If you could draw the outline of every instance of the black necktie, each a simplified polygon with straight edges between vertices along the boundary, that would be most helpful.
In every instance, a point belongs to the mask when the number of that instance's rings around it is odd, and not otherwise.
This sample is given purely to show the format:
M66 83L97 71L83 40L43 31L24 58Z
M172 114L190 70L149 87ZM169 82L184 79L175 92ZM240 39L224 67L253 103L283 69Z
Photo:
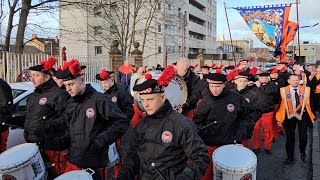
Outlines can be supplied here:
M296 106L297 108L300 103L299 98L298 92L297 94L297 89L293 89L295 90L295 96Z

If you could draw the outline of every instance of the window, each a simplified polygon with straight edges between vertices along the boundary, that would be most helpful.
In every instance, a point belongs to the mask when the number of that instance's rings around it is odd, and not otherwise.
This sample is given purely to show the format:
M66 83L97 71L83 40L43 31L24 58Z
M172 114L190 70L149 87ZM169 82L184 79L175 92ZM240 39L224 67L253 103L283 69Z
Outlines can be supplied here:
M95 26L94 29L94 36L101 35L102 33L102 26Z
M160 4L159 2L157 6L159 11L161 10L161 2Z
M117 26L113 25L110 26L110 31L112 34L117 33Z
M94 12L94 16L101 16L102 12L101 14L101 6L95 6L93 10Z
M158 46L158 53L161 53L161 46Z
M95 46L95 55L103 54L102 53L102 46Z
M304 48L305 51L309 50L307 49L309 48Z
M162 25L158 24L158 32L161 32L161 26Z
M13 99L14 99L19 96L25 92L26 92L26 90L16 89L12 89L12 93Z
M171 4L168 4L168 10L171 11Z

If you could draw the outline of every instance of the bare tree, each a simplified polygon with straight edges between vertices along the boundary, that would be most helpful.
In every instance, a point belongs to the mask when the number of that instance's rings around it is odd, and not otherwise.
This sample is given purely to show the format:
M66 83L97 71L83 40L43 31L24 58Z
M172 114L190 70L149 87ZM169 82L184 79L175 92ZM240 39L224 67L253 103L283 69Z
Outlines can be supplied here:
M25 30L27 25L27 21L29 14L30 10L40 8L49 3L58 2L58 0L41 0L37 2L39 3L33 4L32 4L31 0L22 0L22 4L20 9L19 21L17 33L16 37L16 41L15 45L16 53L20 53L21 54L23 53L24 43ZM45 7L44 9L46 9Z
M6 32L5 38L4 51L9 51L11 35L13 27L14 27L13 24L13 20L14 16L17 11L15 10L19 0L13 0L12 5L11 4L11 0L8 0L9 11L8 16L8 20Z

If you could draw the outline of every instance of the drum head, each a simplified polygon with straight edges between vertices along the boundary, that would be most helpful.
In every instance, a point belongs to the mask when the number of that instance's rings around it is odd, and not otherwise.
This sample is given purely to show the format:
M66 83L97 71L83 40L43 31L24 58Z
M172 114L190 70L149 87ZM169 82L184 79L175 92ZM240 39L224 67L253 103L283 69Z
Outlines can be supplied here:
M18 166L26 162L36 155L38 151L38 146L32 143L27 143L19 145L18 145L9 149L4 152L0 154L0 171Z
M223 169L227 170L231 170L235 172L239 171L240 172L248 170L250 170L256 167L257 163L257 158L255 154L250 150L247 148L243 147L239 145L224 145L226 146L222 146L215 150L212 156L213 161L214 165L216 165Z
M93 179L91 175L87 172L83 170L74 170L76 171L72 171L59 176L60 177L55 178L55 180L91 180Z
M164 93L171 104L173 109L177 111L178 110L177 106L182 105L186 102L187 98L187 89L186 84L182 78L178 76L175 76L171 81L167 87L165 87L165 93ZM135 92L135 97L141 111L145 112L145 111L141 102L139 93ZM162 72L160 71L155 71L151 73L153 78L153 79L157 79L160 77ZM146 82L145 78L138 80L137 84L143 83L145 80Z

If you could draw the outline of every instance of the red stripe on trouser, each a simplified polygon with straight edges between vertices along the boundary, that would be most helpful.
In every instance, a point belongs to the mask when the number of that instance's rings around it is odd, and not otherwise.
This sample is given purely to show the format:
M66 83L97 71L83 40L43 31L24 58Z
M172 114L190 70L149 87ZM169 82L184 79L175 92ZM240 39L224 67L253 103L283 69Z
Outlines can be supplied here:
M0 153L5 151L7 147L7 141L9 134L9 130L7 130L5 131L0 134L1 135L1 139L0 137L1 140L0 145Z
M260 147L261 140L260 135L261 123L263 127L264 141L264 148L270 150L272 145L273 135L272 123L273 119L273 112L271 112L269 113L262 114L262 117L256 122L253 133L253 148L255 149L259 149Z
M66 167L64 173L70 172L71 171L80 170L82 169L73 164L69 162L66 162Z
M278 137L280 132L283 131L284 131L284 127L283 126L281 127L278 126L276 118L276 112L278 111L279 107L278 103L277 105L276 103L275 107L273 119L273 137L276 138Z
M193 110L186 111L185 110L182 114L191 120L193 119L194 114L194 110L192 109Z
M66 156L64 152L65 151L58 151L44 150L44 152L47 156L50 163L54 163L55 165L56 166L52 166L51 169L54 174L54 175L58 176L64 173L66 168Z
M214 151L219 147L217 146L207 146L208 151L210 156L210 161L208 166L203 177L202 176L201 180L212 180L213 178L213 166L212 155Z
M243 140L241 144L245 147L248 148L249 148L249 141L250 140L247 139Z

